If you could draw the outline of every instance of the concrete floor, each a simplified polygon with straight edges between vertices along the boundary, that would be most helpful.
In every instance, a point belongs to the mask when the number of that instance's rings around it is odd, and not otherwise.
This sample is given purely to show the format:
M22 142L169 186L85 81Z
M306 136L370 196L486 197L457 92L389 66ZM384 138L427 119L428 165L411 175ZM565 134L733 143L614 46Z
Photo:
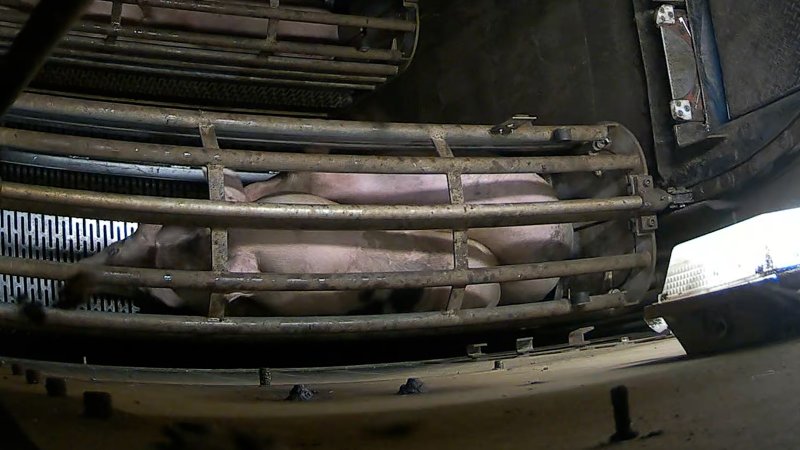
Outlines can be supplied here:
M274 371L272 387L260 388L254 371L200 372L170 371L132 373L108 368L40 366L46 373L68 375L68 398L47 398L41 385L27 385L22 377L10 375L8 365L1 369L0 399L4 408L39 449L80 448L184 448L285 449L308 448L413 448L426 449L463 448L554 449L597 448L605 446L614 428L608 390L620 384L628 386L634 427L641 437L614 445L620 448L796 448L800 433L794 423L800 400L797 381L800 374L800 346L798 341L699 359L688 359L675 339L608 345L551 354L505 358L503 370L492 370L493 361L485 360L384 368L366 367L319 371ZM82 418L80 396L84 390L108 391L113 396L114 416L108 420ZM304 382L319 392L308 404L283 401L292 384ZM395 396L398 387L409 375L423 378L428 392L418 396ZM11 436L7 423L3 435Z

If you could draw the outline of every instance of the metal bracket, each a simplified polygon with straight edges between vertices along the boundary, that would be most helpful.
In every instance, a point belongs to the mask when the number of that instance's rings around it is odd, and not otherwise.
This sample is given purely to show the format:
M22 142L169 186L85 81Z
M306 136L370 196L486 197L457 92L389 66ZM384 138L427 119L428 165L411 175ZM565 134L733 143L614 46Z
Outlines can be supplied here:
M510 119L500 124L496 125L490 129L490 133L494 135L509 135L515 130L526 124L533 124L533 122L537 120L536 116L520 114L519 115L515 115Z
M595 329L594 325L577 329L569 333L568 340L569 345L575 347L587 346L590 342L585 339L585 335Z
M211 230L212 269L221 273L227 270L228 252L228 229L215 229ZM207 167L207 175L210 199L220 201L225 200L224 179L224 166L210 163ZM223 294L211 293L208 315L209 319L221 320L225 314L226 302ZM211 149L220 149L213 124L199 124L199 131L203 147Z
M649 175L628 175L629 187L629 193L632 195L639 195L643 200L642 210L654 212L660 211L666 209L672 202L672 197L668 192L655 187L653 177Z
M693 191L685 188L679 187L671 187L667 188L667 193L671 196L672 200L669 208L676 209L680 209L686 207L686 206L695 202L694 195Z
M669 4L665 4L660 6L656 12L655 21L658 26L665 25L663 24L671 25L676 23L676 18L674 6Z
M487 347L487 343L480 343L476 344L467 344L466 349L467 356L473 359L476 359L480 357L485 355L483 352L483 348Z
M673 119L677 121L692 121L694 116L693 115L693 110L690 100L671 100L670 103L670 112Z
M107 44L112 44L116 42L118 34L121 28L121 24L122 14L123 5L121 0L112 0L112 8L110 18L110 26L105 40Z
M516 339L516 353L520 355L532 352L533 350L533 337L524 337Z

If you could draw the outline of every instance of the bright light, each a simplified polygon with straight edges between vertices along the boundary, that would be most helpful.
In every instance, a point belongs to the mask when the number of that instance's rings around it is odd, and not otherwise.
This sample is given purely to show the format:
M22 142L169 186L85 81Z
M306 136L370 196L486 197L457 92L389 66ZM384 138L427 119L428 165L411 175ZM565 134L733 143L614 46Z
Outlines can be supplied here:
M739 285L750 283L772 277L776 274L800 266L800 207L761 215L675 246L672 254L663 293L664 300L674 300Z

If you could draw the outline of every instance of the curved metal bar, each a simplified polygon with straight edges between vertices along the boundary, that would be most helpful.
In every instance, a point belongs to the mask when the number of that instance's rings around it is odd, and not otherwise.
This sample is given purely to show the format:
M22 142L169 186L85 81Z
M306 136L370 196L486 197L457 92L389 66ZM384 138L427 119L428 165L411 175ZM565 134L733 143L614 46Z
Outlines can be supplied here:
M134 4L163 8L175 9L229 15L263 18L291 21L346 26L351 27L380 29L396 31L410 32L416 30L416 23L399 19L394 19L332 14L309 11L296 10L279 7L272 7L267 4L263 6L227 3L210 0L122 0L123 3Z
M77 311L48 310L45 325L34 325L17 311L16 307L9 305L0 305L0 327L20 329L36 326L41 330L108 336L111 329L127 337L158 338L171 337L195 339L201 337L224 339L309 339L335 336L339 338L365 338L377 335L394 335L425 332L441 332L466 328L500 326L504 327L541 320L564 320L587 313L612 310L629 306L624 295L591 296L591 301L581 306L573 306L568 300L563 300L481 309L467 309L449 314L437 312L384 315L314 317L271 317L229 318L219 321L211 321L201 317L153 315L135 315L111 313L96 313Z
M295 145L311 144L335 147L362 148L388 147L393 148L432 148L431 135L436 134L445 139L451 148L531 149L539 147L554 147L561 148L579 143L591 142L608 137L610 125L532 126L522 127L507 135L490 134L491 125L444 125L389 123L293 118L248 114L213 112L173 108L145 107L139 105L68 98L36 94L22 94L8 113L18 116L48 117L57 120L73 120L92 125L113 124L125 124L128 129L133 125L150 128L168 129L172 132L191 132L194 136L199 123L213 124L220 140L231 139L254 139L261 144L280 143ZM558 130L568 131L571 140L557 142L554 137Z
M18 276L65 280L82 270L94 274L97 283L109 286L129 286L183 289L202 289L215 292L258 291L315 291L377 289L397 289L510 282L524 280L542 279L648 266L652 259L650 252L572 260L467 269L437 270L414 272L277 274L273 273L229 273L210 271L186 271L85 265L0 256L0 273Z
M257 171L296 171L366 173L441 174L453 170L466 174L497 173L531 173L546 174L572 172L593 172L599 170L622 170L638 168L641 163L636 155L613 156L603 155L556 156L546 157L460 157L456 158L393 156L331 155L249 151L154 144L63 135L6 128L0 128L0 145L44 154L77 156L99 160L192 166L197 167L209 164L219 164L234 170Z
M632 215L643 210L643 199L638 196L512 204L422 205L292 205L245 203L122 195L0 182L0 205L7 209L50 214L73 215L104 219L221 228L342 230L349 229L415 230L434 229L457 229L578 222L605 219L627 213Z

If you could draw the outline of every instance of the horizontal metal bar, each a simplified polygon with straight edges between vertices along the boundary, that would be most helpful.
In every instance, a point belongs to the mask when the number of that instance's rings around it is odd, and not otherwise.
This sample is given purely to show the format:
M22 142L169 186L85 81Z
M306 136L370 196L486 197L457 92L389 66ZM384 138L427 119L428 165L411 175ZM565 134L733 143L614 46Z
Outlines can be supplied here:
M179 166L148 165L113 162L61 156L57 156L13 150L6 148L0 148L0 162L12 163L21 165L96 174L142 178L184 181L202 183L206 183L206 177L201 169ZM240 180L245 184L269 180L278 174L274 172L259 172L237 171Z
M114 64L125 69L141 67L162 72L166 75L170 70L179 71L185 74L206 77L215 75L234 75L246 78L258 78L276 80L318 81L323 82L359 84L364 85L384 83L389 78L378 76L371 76L329 73L306 72L287 70L229 66L214 64L205 64L194 61L183 61L156 59L126 55L113 55ZM49 61L72 64L78 64L85 67L102 68L108 63L108 58L104 55L86 51L72 49L56 48Z
M649 253L641 253L570 260L468 269L436 270L417 272L346 273L309 273L287 274L263 273L233 273L210 271L189 271L82 265L77 264L0 256L0 273L18 276L62 280L66 280L81 271L90 271L99 284L106 286L129 286L186 289L194 288L217 292L260 291L318 291L376 289L398 289L507 282L568 276L645 267L650 264L652 258Z
M446 173L452 170L467 174L494 173L535 173L544 174L574 172L592 172L598 170L613 170L634 169L640 164L638 156L629 155L593 155L538 157L462 157L454 158L395 156L334 155L250 151L153 144L73 136L5 128L0 127L0 145L29 151L54 155L76 156L100 160L193 166L198 167L210 164L220 164L233 170L260 171L299 171L361 173L394 173L417 174Z
M393 230L457 229L578 222L644 213L643 198L636 196L509 204L425 205L293 205L250 203L235 203L218 201L137 196L64 189L5 182L0 182L0 204L2 208L30 212L151 223L174 224L192 226L265 229L316 229L321 230L370 229Z
M610 125L533 126L520 128L507 135L490 134L491 125L445 125L367 122L294 118L247 114L212 112L173 108L163 108L34 94L22 94L8 113L20 116L30 115L37 117L45 115L52 120L74 120L94 126L125 123L127 128L136 125L147 128L168 129L173 132L190 132L194 134L199 122L213 124L223 145L226 138L251 139L262 144L273 143L327 145L333 147L364 148L384 147L397 148L432 147L430 137L433 132L446 139L451 148L531 149L537 146L566 146L603 139L608 136ZM568 142L555 142L553 136L556 130L567 129L572 139Z
M323 13L319 12L298 10L279 7L271 7L267 5L260 7L253 5L235 4L210 0L123 0L124 3L201 12L249 17L276 19L297 22L302 22L388 30L408 32L415 31L417 26L414 22L397 19L380 18L361 16Z
M594 312L608 311L629 306L624 293L592 297L590 302L580 306L573 306L567 299L528 304L479 309L467 309L449 314L438 312L383 315L308 317L250 317L246 318L230 317L220 321L210 321L203 317L142 314L138 315L73 311L48 310L45 325L34 325L40 330L79 333L83 335L99 335L107 338L114 332L129 338L161 338L168 337L194 339L201 337L229 340L285 339L289 338L308 339L335 336L339 338L366 338L378 335L398 335L406 333L437 332L470 328L501 326L505 328L518 324L545 321L549 324L555 321ZM12 305L0 305L0 327L19 330L33 326L30 320L19 314L18 309Z
M71 33L63 37L59 43L59 48L69 48L84 49L106 54L111 58L115 55L124 54L191 61L259 68L269 67L302 70L312 72L346 73L383 76L396 74L400 71L396 65L376 63L345 61L278 56L262 56L256 53L250 53L161 45L150 43L117 40L113 46L108 45L103 38L78 35ZM18 26L5 24L0 27L0 36L11 38L15 36Z

